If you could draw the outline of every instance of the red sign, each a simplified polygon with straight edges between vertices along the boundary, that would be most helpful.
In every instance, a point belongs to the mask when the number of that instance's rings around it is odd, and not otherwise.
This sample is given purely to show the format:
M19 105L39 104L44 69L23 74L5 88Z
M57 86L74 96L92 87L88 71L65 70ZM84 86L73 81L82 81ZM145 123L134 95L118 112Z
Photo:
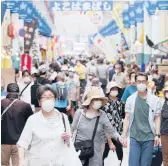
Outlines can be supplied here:
M21 57L21 71L26 70L27 70L31 71L32 59L28 54L23 54Z

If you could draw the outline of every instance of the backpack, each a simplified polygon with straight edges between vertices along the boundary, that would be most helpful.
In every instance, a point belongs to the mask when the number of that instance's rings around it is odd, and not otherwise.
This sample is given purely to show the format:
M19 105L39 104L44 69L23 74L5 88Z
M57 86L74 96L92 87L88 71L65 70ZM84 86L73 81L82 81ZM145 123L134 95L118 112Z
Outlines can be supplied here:
M34 105L36 106L34 107L40 107L39 104L39 102L38 102L36 93L38 88L40 87L38 86L41 86L45 79L43 79L40 84L38 81L38 79L31 87L31 104Z
M66 99L68 94L67 90L67 86L66 83L56 83L56 87L57 99L62 101Z

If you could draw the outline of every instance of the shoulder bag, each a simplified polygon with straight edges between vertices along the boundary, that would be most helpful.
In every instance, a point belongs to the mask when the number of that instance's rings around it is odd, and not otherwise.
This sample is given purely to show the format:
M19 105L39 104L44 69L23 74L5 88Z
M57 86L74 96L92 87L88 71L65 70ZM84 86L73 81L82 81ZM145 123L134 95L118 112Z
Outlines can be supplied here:
M3 116L9 109L18 99L15 99L3 112L1 115L1 122L3 117Z
M100 119L99 115L96 120L96 121L92 137L92 139L78 142L76 142L76 139L74 144L76 151L81 151L80 155L79 156L80 159L83 160L87 161L88 163L88 159L93 157L94 155L94 140L96 133L99 121L99 117Z

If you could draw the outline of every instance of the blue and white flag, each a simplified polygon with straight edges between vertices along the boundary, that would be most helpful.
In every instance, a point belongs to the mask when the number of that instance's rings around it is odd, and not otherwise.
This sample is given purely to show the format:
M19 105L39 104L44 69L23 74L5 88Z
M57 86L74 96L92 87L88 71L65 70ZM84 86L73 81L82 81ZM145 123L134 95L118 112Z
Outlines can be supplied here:
M157 9L158 4L157 0L151 0L153 1L146 0L144 3L145 6L147 10L149 15L155 15L156 7Z
M161 10L168 10L168 0L166 0L162 1L158 0L158 9Z
M129 12L126 10L124 10L122 14L123 24L124 24L124 28L130 28L130 19Z
M129 11L130 24L132 25L136 25L136 15L135 11L134 4L129 4L128 13Z
M137 23L141 23L144 22L144 2L142 1L136 1L134 5L135 9L135 19Z

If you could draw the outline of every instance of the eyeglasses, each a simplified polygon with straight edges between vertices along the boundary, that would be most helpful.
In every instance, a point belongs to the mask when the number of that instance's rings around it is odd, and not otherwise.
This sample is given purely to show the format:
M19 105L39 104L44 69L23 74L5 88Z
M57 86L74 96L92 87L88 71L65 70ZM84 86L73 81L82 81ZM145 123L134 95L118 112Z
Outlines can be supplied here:
M142 84L140 83L145 84L148 82L145 80L141 80L143 81L137 80L137 82L136 80L137 84Z
M44 96L40 98L42 101L49 99L50 100L54 100L55 98L55 96L51 96L47 97L48 96Z

